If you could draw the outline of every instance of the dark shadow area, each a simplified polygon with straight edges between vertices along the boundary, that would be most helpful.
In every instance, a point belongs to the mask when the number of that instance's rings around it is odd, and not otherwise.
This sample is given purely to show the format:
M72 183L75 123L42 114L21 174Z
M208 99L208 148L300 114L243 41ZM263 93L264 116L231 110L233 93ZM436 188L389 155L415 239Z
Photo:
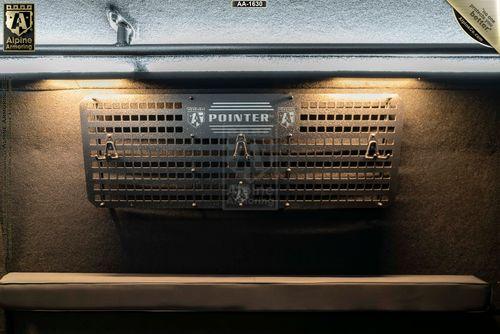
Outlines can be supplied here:
M155 272L207 274L280 274L303 275L310 274L333 275L373 275L383 273L383 269L380 265L379 257L384 228L382 223L385 210L345 210L314 212L304 211L289 212L283 211L272 212L192 211L185 210L147 211L121 209L112 212L112 216L120 235L121 242L126 258L127 272Z
M22 334L73 333L174 333L178 334L187 333L256 333L260 334L271 333L335 333L340 334L387 333L424 333L428 334L457 333L497 333L500 328L498 323L492 315L484 314L402 313L262 313L191 313L133 312L13 312L8 315L8 329L16 329L16 333Z

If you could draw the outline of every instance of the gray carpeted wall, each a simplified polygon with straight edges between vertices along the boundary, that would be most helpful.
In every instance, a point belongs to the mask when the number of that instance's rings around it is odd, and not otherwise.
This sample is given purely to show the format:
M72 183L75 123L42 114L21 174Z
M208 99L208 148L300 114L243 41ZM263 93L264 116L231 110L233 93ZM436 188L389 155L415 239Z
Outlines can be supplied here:
M498 115L500 87L481 84L419 82L412 80L297 81L289 83L254 81L232 83L222 80L217 83L221 88L226 84L243 92L264 86L285 90L309 88L319 92L399 93L405 106L405 120L398 197L391 208L380 210L340 210L305 212L242 213L215 211L111 211L94 207L86 199L80 128L79 103L85 96L111 91L89 83L84 86L74 82L13 82L7 94L7 106L3 121L9 124L2 148L9 176L3 185L7 195L3 209L4 255L0 260L4 271L137 272L172 273L281 274L332 274L339 275L404 274L472 274L492 282L500 280L498 197L499 136ZM166 92L170 82L126 82L114 84L112 93ZM212 86L208 81L199 85L207 88ZM193 84L183 82L180 86L187 87Z

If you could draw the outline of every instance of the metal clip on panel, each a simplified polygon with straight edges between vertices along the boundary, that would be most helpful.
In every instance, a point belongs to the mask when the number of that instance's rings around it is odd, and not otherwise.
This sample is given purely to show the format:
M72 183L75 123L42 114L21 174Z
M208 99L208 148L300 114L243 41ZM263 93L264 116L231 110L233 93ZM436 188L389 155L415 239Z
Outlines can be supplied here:
M378 145L375 132L374 134L373 132L370 136L368 144L365 155L365 159L373 160L376 159L382 160L386 160L391 157L391 154L387 154L383 155L380 154L378 149Z
M105 146L105 154L103 155L95 155L95 159L97 160L118 159L119 157L118 153L117 152L116 147L111 135L108 134L107 139Z
M233 155L233 158L236 159L240 154L240 145L242 146L244 154L244 158L248 160L250 156L248 152L247 146L247 142L246 137L245 135L241 133L236 137L235 148Z

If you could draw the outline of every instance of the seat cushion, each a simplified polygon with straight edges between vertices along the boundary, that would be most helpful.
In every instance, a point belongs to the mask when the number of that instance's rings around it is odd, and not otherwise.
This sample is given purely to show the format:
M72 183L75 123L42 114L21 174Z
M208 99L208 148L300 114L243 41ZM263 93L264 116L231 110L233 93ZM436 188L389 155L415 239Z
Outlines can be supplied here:
M0 306L7 309L38 310L180 310L203 311L480 311L488 309L491 290L486 282L472 276L392 276L370 277L289 277L237 276L189 276L81 273L9 273L0 280Z

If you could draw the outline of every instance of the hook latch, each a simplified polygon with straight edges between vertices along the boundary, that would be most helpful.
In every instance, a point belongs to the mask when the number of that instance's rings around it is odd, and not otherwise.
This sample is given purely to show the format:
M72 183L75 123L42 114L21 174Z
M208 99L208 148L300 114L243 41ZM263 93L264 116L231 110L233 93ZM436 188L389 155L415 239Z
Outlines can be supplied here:
M95 156L96 160L119 159L117 158L119 158L114 141L111 134L107 134L107 139L105 145L105 153L100 155L99 154Z
M245 159L249 159L250 155L248 152L246 136L242 133L241 133L237 135L235 143L235 148L233 154L233 158L236 159L240 154L241 150L242 150L243 151L243 155ZM241 147L241 149L240 150L240 145Z
M108 9L107 16L110 26L116 31L117 35L117 39L116 46L126 46L131 44L132 39L135 35L135 31L132 25L120 14L116 8L112 7Z
M392 154L383 154L385 155L380 154L378 147L378 144L375 132L370 135L365 155L365 159L373 160L376 159L385 160L390 158Z

